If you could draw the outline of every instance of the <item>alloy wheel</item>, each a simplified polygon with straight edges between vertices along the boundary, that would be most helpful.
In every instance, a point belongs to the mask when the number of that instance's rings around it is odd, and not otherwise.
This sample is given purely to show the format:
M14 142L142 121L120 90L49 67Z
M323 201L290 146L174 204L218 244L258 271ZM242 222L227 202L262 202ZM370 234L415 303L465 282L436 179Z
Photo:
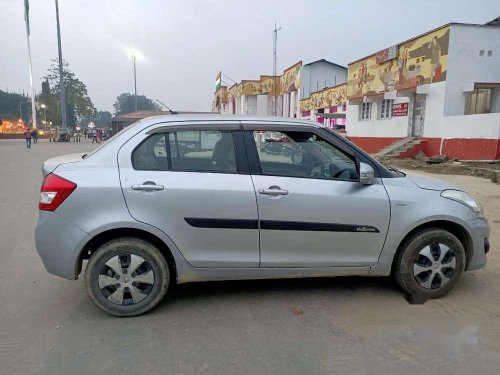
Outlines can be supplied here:
M449 247L441 243L434 243L426 246L418 252L413 264L413 274L419 285L427 289L437 289L442 287L448 283L454 274L456 267L456 260L454 251Z
M154 271L148 261L136 254L120 254L112 257L104 264L98 277L98 283L100 291L108 301L118 305L132 305L140 302L146 298L150 293L153 287L155 279Z

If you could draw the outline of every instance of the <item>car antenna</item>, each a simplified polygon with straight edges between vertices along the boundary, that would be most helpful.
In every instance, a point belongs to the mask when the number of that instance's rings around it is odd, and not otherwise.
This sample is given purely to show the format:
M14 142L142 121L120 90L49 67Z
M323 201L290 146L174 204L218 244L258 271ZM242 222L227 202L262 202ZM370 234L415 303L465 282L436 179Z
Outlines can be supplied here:
M154 99L158 102L169 111L172 115L177 114L179 113L175 111L173 111L166 105L158 99Z

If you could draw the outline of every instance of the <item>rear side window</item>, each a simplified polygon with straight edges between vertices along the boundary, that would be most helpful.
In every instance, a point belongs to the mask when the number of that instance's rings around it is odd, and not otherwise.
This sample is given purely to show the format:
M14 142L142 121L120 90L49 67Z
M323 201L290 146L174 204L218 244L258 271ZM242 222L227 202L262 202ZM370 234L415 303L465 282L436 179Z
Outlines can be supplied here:
M161 170L184 171L200 171L230 173L237 172L233 134L232 131L204 130L194 131L181 131L166 133L154 134L141 143L134 151L132 155L132 163L135 170Z
M202 130L200 131L181 131L168 133L168 137L171 157L171 169L181 171L203 171L226 172L237 172L233 135L231 131L222 131Z
M165 134L161 133L159 134L155 134L149 137L138 146L132 153L132 164L135 170L168 170L168 158L165 138Z

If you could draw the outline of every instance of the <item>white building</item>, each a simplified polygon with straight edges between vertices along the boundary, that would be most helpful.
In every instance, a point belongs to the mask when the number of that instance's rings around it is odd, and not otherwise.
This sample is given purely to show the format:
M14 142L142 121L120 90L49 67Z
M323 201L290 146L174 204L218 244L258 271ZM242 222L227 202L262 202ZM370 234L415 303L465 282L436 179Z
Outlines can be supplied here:
M213 104L213 111L228 114L243 114L263 116L275 114L279 116L290 117L302 117L299 104L300 100L309 98L312 92L340 84L345 83L347 76L347 68L323 59L303 65L301 61L284 70L282 76L261 76L259 80L243 80L229 88L222 86L216 91Z
M464 160L500 160L500 26L476 25L452 23L409 40L349 64L347 95L349 100L346 131L350 139L370 152L376 152L393 143L407 138L416 140L414 146L401 155L409 158L421 150L430 156L440 154Z

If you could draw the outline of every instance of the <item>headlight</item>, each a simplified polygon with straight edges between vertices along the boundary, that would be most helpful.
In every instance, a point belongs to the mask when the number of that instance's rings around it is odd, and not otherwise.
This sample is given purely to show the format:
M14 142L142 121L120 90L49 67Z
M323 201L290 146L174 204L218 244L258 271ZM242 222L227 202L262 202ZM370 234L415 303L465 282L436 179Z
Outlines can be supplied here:
M461 203L465 205L471 209L480 216L483 216L483 209L480 203L472 197L467 193L462 191L454 190L444 190L441 194L442 197L454 200Z

